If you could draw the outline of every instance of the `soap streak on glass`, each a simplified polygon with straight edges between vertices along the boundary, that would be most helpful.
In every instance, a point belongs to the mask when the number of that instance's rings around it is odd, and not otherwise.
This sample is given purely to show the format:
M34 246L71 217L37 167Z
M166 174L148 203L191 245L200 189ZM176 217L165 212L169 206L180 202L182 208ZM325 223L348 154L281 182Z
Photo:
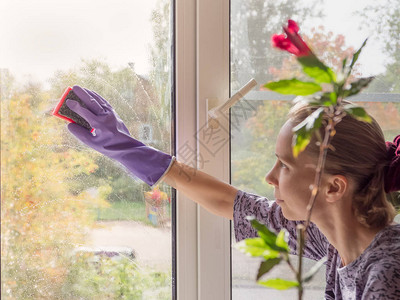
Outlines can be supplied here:
M0 40L3 50L19 40L19 56L0 56L1 106L1 243L2 247L1 266L1 298L9 299L172 299L171 209L172 195L169 187L160 184L159 190L163 198L154 206L150 188L129 174L123 167L80 143L68 132L65 121L50 115L67 86L80 85L97 92L110 102L133 136L139 137L145 127L152 133L146 142L168 154L171 149L170 49L170 0L137 1L118 0L114 3L90 1L78 4L83 7L91 3L92 7L83 14L78 11L74 14L73 24L56 22L53 29L46 24L40 25L42 19L50 20L58 14L63 1L38 3L28 9L15 9L19 3L6 0L9 13L18 11L19 26L28 31L35 27L35 36L43 36L42 55L36 59L45 67L55 66L45 77L42 69L34 69L27 63L24 68L17 68L18 60L23 61L35 48L24 42L16 32L13 39ZM105 25L111 24L96 41L78 40L81 36L97 37L97 31L87 36L80 33L91 29L89 24L77 28L74 24L86 24L88 18L95 19L104 14ZM58 52L59 36L76 37L74 51ZM133 45L128 56L122 55L118 49L126 51L127 40ZM147 19L134 28L125 24L136 24L133 20L141 20L146 13ZM145 49L142 57L135 52L137 48ZM110 50L109 41L114 41L116 49ZM51 61L53 55L58 56L59 64ZM145 37L141 32L153 32ZM64 65L65 61L71 61L69 66ZM119 13L125 5L124 14ZM52 29L60 31L49 34Z

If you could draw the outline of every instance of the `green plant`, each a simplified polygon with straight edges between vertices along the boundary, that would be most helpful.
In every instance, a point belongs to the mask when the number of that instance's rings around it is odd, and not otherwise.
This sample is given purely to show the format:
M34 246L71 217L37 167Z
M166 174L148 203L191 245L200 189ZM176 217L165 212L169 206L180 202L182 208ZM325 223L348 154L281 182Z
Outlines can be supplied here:
M91 253L82 253L78 252L73 257L68 276L63 288L63 299L131 299L170 299L171 274L167 273L154 271L146 267L139 266L134 260L127 257L116 257L98 256Z
M310 281L325 261L324 259L316 263L313 268L303 275L302 256L306 237L305 233L309 225L312 211L319 188L325 164L327 152L335 135L335 126L342 120L345 115L349 115L363 122L371 122L371 118L362 107L342 103L343 99L357 94L372 81L374 77L360 78L350 83L351 73L366 42L366 39L360 49L354 53L350 62L346 57L342 62L342 69L337 73L320 61L298 34L299 28L295 21L289 20L288 26L283 28L287 35L273 35L272 40L274 46L294 54L302 67L302 70L310 80L304 81L294 78L270 82L264 85L267 89L283 94L288 94L307 97L302 99L318 107L311 115L293 129L293 156L297 157L307 146L315 134L319 142L320 150L315 177L308 206L305 224L298 226L297 235L299 261L297 269L293 266L289 256L289 249L284 237L284 230L276 235L265 226L254 219L250 218L252 226L257 230L259 237L245 240L237 244L238 249L252 256L262 257L264 259L260 265L257 277L258 284L278 289L298 288L298 299L302 299L304 283ZM263 281L259 279L281 261L286 262L295 275L296 281L291 281L279 278ZM320 129L324 121L325 125L324 135L320 136Z

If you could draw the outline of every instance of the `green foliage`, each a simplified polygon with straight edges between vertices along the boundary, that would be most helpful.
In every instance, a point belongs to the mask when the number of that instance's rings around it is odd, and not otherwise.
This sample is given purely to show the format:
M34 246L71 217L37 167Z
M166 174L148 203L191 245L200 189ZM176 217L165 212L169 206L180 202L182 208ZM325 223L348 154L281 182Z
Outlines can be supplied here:
M137 265L137 263L128 258L123 257L115 258L110 258L102 256L96 256L86 253L77 253L74 258L66 281L63 287L63 299L133 299L170 299L171 274L153 271L144 267Z
M107 221L122 220L134 220L150 226L155 226L149 220L145 212L146 211L145 207L146 203L144 202L133 202L117 201L111 203L110 207L101 207L93 209L93 213L97 218L97 220ZM166 210L168 214L168 217L170 217L170 208L167 204Z
M351 85L349 89L344 91L344 93L343 97L349 97L357 94L363 89L367 87L375 78L376 77L369 77L365 78L361 78L351 83Z
M286 241L285 240L285 231L283 230L281 230L278 234L275 241L276 245L282 249L282 251L285 251L289 253L289 247Z
M259 236L258 238L254 238L246 239L236 244L236 246L240 251L252 256L258 256L262 257L267 260L276 258L282 256L283 253L286 258L289 248L284 238L284 233L283 229L278 235L268 229L265 225L260 223L253 217L246 217L251 222L252 226L256 229Z
M371 117L368 114L365 110L365 109L359 106L351 105L353 104L349 104L344 106L344 110L345 110L347 114L360 121L371 123L372 121Z
M300 286L299 285L299 283L295 281L291 281L278 278L274 279L270 279L265 281L258 281L258 284L262 285L266 287L273 288L279 290L284 290L296 287Z
M310 142L313 134L316 131L320 128L322 124L322 120L324 112L324 107L320 107L315 111L308 117L299 124L292 129L296 134L294 139L293 152L293 156L296 157L303 151L304 151L307 146Z
M282 80L267 83L265 87L273 91L283 94L292 94L300 96L311 95L323 90L319 83L323 82L331 84L331 91L312 97L307 101L315 105L321 105L321 107L311 114L302 122L293 129L294 133L293 142L293 154L295 158L304 150L310 142L313 135L321 127L323 118L327 114L328 110L323 107L332 108L328 111L333 111L333 115L342 109L341 99L357 94L369 85L374 77L362 78L351 83L349 89L346 85L352 70L357 61L362 50L366 46L367 38L358 50L353 55L350 65L346 67L347 59L344 59L342 63L342 71L346 74L342 74L338 77L343 78L340 82L336 81L337 76L332 70L326 66L313 54L306 56L297 57L298 62L303 66L303 72L316 81L315 83L311 82L303 82L295 78L288 80ZM343 108L346 113L360 121L371 122L371 118L362 107L347 106Z
M262 276L270 271L274 266L279 264L281 262L282 258L271 258L261 263L257 274L256 280L259 280Z
M318 83L330 83L336 81L336 74L328 67L324 64L314 55L310 55L308 56L302 56L297 58L298 62L302 65L303 69L303 72L313 79ZM301 94L296 94L299 95Z
M354 54L348 70L347 76L349 76L354 66L358 59L360 54L361 54L362 49L364 48L366 44L368 39L366 39L363 43L362 45ZM343 63L343 66L345 66L345 60Z
M369 85L373 78L363 78L352 82L348 88L347 82L363 48L366 44L366 39L360 49L353 54L351 62L347 67L347 57L342 62L342 73L338 76L312 53L305 56L297 57L297 61L302 65L304 73L315 82L309 82L301 81L296 78L266 83L264 87L282 94L291 94L299 96L313 96L305 99L309 104L320 106L293 129L293 156L297 157L308 145L315 133L320 142L321 156L324 162L318 164L317 169L323 169L327 150L330 144L330 140L335 134L334 127L346 113L360 121L371 122L371 118L362 107L342 104L342 98L357 94ZM277 235L252 217L248 217L252 225L257 231L259 237L241 241L237 245L239 250L252 256L260 256L264 258L260 265L257 276L258 284L280 290L297 287L299 291L299 298L302 299L303 283L310 281L325 261L321 259L303 278L301 263L296 271L291 264L288 254L289 248L284 238L283 230ZM290 281L278 278L260 282L259 278L270 271L276 265L283 261L287 262L296 277L297 281ZM305 226L298 228L298 235L300 255L304 246L305 232L310 221L311 209L309 209ZM323 143L319 129L325 124L325 135ZM316 193L313 191L310 203L314 202ZM328 84L328 87L324 86L324 91L320 83Z
M253 217L247 217L248 220L250 220L252 226L256 229L258 234L265 243L265 247L268 249L276 251L280 253L282 252L287 253L288 251L288 247L286 243L283 238L277 239L278 237L275 233L271 231L264 225L259 222ZM284 246L278 246L277 241L282 245Z
M144 186L143 182L134 181L128 174L124 174L120 176L115 178L109 183L112 189L110 193L108 194L107 198L110 202L127 201L140 202L144 203L144 198L143 193L150 188Z
M296 95L302 95L300 96L310 95L322 90L321 86L315 83L311 82L306 82L298 80L294 78L289 80L282 80L265 84L264 87L276 92L283 94Z
M51 87L47 91L40 83L28 82L17 86L13 76L6 70L0 70L1 124L1 252L1 297L8 299L170 299L170 274L151 272L143 268L132 268L127 261L121 264L110 261L103 261L101 274L96 273L98 265L81 262L71 263L70 253L76 246L85 243L86 234L92 229L98 212L105 212L107 219L114 218L109 212L113 209L121 216L123 209L140 208L141 216L125 211L125 217L141 221L145 215L143 194L144 186L133 181L119 165L113 163L81 145L68 133L64 122L51 116L56 101L67 87L77 84L96 91L111 102L134 136L139 137L141 125L153 122L153 139L151 145L166 152L170 151L170 119L166 111L164 119L160 118L158 93L161 89L154 88L154 82L135 73L131 65L114 70L103 60L90 59L82 61L81 65L71 69L57 71L49 81ZM160 67L170 75L170 70L163 69L169 62L153 65L152 73L157 74ZM169 107L170 92L163 91L163 105ZM74 295L70 294L65 280L73 283ZM93 292L102 290L100 285L111 287L103 294ZM154 288L160 292L149 295L143 291ZM158 78L158 82L169 88L169 83ZM122 203L133 204L128 207L114 206ZM170 20L168 16L162 22ZM128 278L132 273L135 278ZM170 37L166 36L167 44Z
M67 185L61 183L78 174L88 174L98 167L91 157L84 152L65 146L62 137L65 126L44 113L48 104L49 95L42 91L32 95L27 91L18 93L13 90L10 98L1 100L1 218L2 222L1 231L2 257L1 255L2 298L19 299L60 299L60 290L68 271L69 261L68 253L78 244L82 244L84 240L84 232L92 227L94 217L90 212L90 208L107 206L103 198L94 198L85 192L72 193Z
M240 251L248 255L255 257L262 257L263 259L260 265L257 275L257 283L269 287L273 287L279 289L285 289L297 286L299 283L293 282L280 279L272 279L265 281L258 281L262 276L270 271L275 266L279 264L283 260L289 263L290 260L288 255L289 251L289 247L285 239L285 230L281 230L278 235L268 229L265 225L260 223L253 217L247 217L251 224L257 231L259 237L246 239L237 243L235 247Z
M274 250L266 243L264 239L260 238L251 238L241 241L236 244L237 249L246 254L255 257L264 257L264 259L276 258L280 256L279 251Z
M132 66L112 70L108 64L99 60L83 60L81 66L67 71L58 71L50 81L52 85L51 93L60 96L66 87L77 84L93 90L108 100L122 119L134 137L141 139L141 129L143 124L150 124L152 128L153 138L149 145L166 152L170 152L170 111L168 111L170 95L167 91L162 91L169 83L163 81L164 75L159 78L155 75L151 77L152 82L136 74ZM107 200L111 202L118 201L129 201L144 202L143 192L150 190L145 184L134 180L127 173L120 164L91 151L97 164L103 166L88 173L79 173L68 179L72 193L79 193L89 187L98 188L108 184L112 190L108 193ZM69 144L77 144L76 140L69 135L65 137ZM157 70L166 64L164 61L161 65L155 64L152 72L158 74ZM161 22L166 21L162 18L169 18L163 14L156 19ZM155 51L154 58L163 53ZM160 102L164 108L160 110ZM168 9L163 4L162 9Z

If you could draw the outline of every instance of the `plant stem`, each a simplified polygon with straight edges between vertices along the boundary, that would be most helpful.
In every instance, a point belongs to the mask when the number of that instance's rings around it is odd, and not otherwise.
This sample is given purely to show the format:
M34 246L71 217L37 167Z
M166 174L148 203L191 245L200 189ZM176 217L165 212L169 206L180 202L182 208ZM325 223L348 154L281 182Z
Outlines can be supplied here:
M327 154L331 140L335 134L334 126L338 123L333 121L333 117L331 115L328 119L328 124L325 128L325 131L323 143L320 146L320 152L316 169L316 172L313 187L308 206L307 207L307 215L304 232L306 231L309 225L311 217L312 210L314 206L316 198L318 194L322 176L323 174Z
M298 246L299 252L298 269L296 274L297 280L299 284L298 289L298 300L302 300L303 292L302 270L302 258L304 249L305 239L305 229L304 225L299 224L297 227Z
M301 300L303 295L302 267L302 263L303 257L304 247L306 239L306 232L310 222L312 210L314 206L316 198L318 194L321 181L324 170L326 159L327 153L332 139L335 134L335 125L340 122L342 118L340 116L338 120L334 120L334 116L340 115L340 111L337 111L338 106L329 108L328 117L328 123L325 129L324 139L320 147L320 151L314 181L310 198L307 208L307 216L306 220L305 225L299 225L297 233L298 238L299 260L298 266L297 279L299 283L298 292L298 299ZM341 99L338 99L338 103L341 104Z
M284 258L284 259L287 263L289 267L296 276L296 279L298 275L297 274L298 272L297 271L292 264L289 258L288 254L286 254Z

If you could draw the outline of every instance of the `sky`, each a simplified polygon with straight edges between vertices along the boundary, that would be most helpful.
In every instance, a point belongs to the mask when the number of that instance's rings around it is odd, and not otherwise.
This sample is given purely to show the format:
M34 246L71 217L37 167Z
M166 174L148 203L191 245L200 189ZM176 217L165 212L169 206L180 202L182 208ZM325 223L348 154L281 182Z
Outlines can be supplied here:
M135 72L144 75L149 72L149 45L152 39L152 34L150 21L151 11L155 8L157 0L115 0L111 1L89 0L0 0L0 68L8 68L19 80L28 74L32 74L33 79L43 81L50 77L56 69L66 70L80 64L81 58L102 58L112 66L117 67L126 66L128 62L135 62ZM324 12L326 16L323 22L327 29L346 35L346 41L357 49L365 38L372 34L366 30L360 32L358 19L351 13L364 5L375 2L371 0L325 0L325 7ZM378 74L384 70L384 64L387 59L382 53L378 41L370 40L360 59L363 66L361 70L365 76ZM316 25L307 20L303 20L304 27L310 27Z
M324 0L323 10L324 18L320 23L323 24L326 29L338 34L343 34L345 37L346 45L351 46L355 49L358 49L367 37L368 39L367 45L363 50L360 56L359 61L361 65L360 70L363 76L377 75L385 70L384 64L389 60L382 50L382 46L376 35L374 35L373 28L367 28L362 22L362 20L359 14L365 6L376 4L376 0ZM304 19L305 27L311 28L316 25ZM304 1L313 1L311 0L301 0Z
M127 62L135 61L135 70L140 74L148 73L149 66L149 45L152 39L152 34L150 20L152 10L156 4L156 0L115 0L111 1L89 0L0 0L0 68L7 68L18 77L31 72L39 81L48 78L57 69L68 69L80 63L80 58L104 58L113 66L126 66Z

